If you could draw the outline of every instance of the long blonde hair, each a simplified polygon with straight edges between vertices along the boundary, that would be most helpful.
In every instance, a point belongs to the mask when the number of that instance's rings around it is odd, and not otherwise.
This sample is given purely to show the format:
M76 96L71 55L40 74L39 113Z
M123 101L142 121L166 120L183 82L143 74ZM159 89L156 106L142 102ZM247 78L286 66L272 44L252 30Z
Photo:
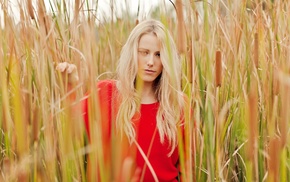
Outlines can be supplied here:
M159 108L157 114L157 126L161 141L163 143L166 136L171 146L171 150L170 154L173 152L177 144L177 126L180 122L182 118L182 112L184 104L183 95L181 89L181 63L174 41L169 32L161 22L152 19L150 20L146 20L138 24L132 31L122 49L117 69L117 80L118 78L117 86L121 99L121 101L117 116L117 128L120 129L121 135L124 131L131 142L132 142L136 134L133 126L132 119L139 109L140 103L140 96L137 91L135 83L138 70L137 50L140 39L144 34L153 33L157 36L161 44L160 56L163 67L162 73L155 81L156 90L155 93L159 103Z

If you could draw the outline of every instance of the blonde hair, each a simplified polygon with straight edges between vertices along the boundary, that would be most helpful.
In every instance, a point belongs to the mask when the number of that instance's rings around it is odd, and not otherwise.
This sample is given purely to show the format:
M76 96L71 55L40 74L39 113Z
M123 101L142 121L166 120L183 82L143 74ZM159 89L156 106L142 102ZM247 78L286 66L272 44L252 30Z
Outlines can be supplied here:
M177 126L182 119L182 113L184 102L183 95L181 89L181 63L174 41L169 32L161 22L154 20L145 20L137 25L132 31L122 49L117 69L117 75L118 79L117 86L121 99L119 110L117 116L117 128L121 130L121 135L124 131L131 142L132 142L136 134L133 126L132 119L138 111L140 104L140 95L138 95L135 83L138 70L138 65L137 50L140 39L144 34L154 33L160 41L161 45L160 55L163 68L161 75L155 79L156 98L159 102L159 108L157 114L157 127L162 144L166 136L171 146L171 151L169 155L173 152L177 144Z

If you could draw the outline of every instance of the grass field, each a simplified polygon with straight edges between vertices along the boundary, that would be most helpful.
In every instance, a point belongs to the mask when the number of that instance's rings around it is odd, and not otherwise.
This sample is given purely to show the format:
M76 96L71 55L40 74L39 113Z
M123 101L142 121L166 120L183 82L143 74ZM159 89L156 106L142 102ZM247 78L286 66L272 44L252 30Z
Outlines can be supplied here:
M189 152L187 161L182 161L185 181L290 181L290 49L290 2L285 0L225 0L207 1L177 0L175 8L165 9L162 4L153 11L151 16L163 22L170 30L177 43L183 65L183 88L190 101L190 107L194 110L192 119L187 120L186 148ZM41 0L32 3L32 0L23 1L19 7L20 21L15 23L11 10L11 2L2 0L0 5L3 12L0 33L1 40L0 63L0 122L1 128L0 143L0 163L1 181L87 181L84 160L85 154L93 157L103 155L98 134L94 134L93 145L84 147L85 137L81 113L75 108L84 97L84 93L93 89L98 79L113 77L121 48L137 20L142 21L141 16L135 17L124 11L123 16L99 22L96 18L98 3L87 0L75 0L72 5L65 1L49 0L49 6ZM70 92L67 86L67 79L54 69L57 64L65 61L77 65L81 84L76 84ZM108 181L112 171L101 170L102 181ZM98 120L98 107L92 105L92 120ZM98 166L102 166L102 161L98 161Z

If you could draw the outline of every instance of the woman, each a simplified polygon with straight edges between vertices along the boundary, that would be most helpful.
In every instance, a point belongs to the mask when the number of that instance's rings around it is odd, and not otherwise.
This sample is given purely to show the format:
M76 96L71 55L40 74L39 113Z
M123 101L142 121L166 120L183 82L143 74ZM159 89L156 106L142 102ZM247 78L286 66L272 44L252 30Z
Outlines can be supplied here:
M181 90L181 64L175 44L169 32L160 21L153 20L145 20L137 25L132 31L125 45L123 46L117 68L117 80L105 80L98 82L98 94L101 119L103 142L105 157L104 161L109 164L112 163L112 155L109 151L113 151L111 142L121 138L122 145L116 148L121 150L121 161L117 163L123 166L125 159L133 159L133 167L135 171L133 177L139 181L176 181L179 179L179 170L178 166L179 158L179 153L177 148L179 132L183 127L184 96ZM90 103L90 99L87 99L84 104L85 122L87 131L91 138L92 130L90 126L93 122L89 122ZM124 137L128 144L124 144Z

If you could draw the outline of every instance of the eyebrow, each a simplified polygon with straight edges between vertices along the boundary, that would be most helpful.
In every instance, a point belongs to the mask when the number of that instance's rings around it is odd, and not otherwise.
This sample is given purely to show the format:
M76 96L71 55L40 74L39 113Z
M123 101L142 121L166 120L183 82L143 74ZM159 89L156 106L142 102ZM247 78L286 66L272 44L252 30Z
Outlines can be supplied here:
M142 48L138 48L138 51L140 49L144 50L148 50L150 49Z
M138 48L138 50L140 50L151 51L149 49L145 48L144 48L140 47L142 48ZM156 51L153 53L160 53L160 51Z

